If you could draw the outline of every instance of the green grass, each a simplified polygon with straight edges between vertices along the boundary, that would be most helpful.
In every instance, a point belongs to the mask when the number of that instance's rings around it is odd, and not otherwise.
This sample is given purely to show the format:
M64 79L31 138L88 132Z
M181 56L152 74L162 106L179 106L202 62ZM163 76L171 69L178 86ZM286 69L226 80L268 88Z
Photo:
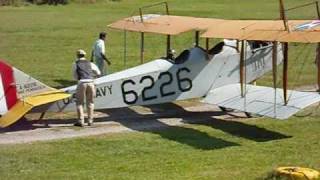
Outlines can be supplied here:
M135 133L125 133L99 136L70 140L65 140L43 143L36 143L20 145L0 146L0 173L2 179L119 179L245 179L253 179L266 177L271 170L279 166L301 166L320 169L319 159L320 155L318 151L320 147L318 131L320 124L316 117L310 118L293 118L288 121L276 121L267 119L251 120L243 122L233 122L213 119L207 123L198 123L181 127L169 127L165 130L148 130Z
M194 124L182 127L169 127L165 130L126 133L52 142L17 145L0 145L0 179L162 179L253 179L266 176L267 172L278 166L295 165L320 169L319 138L319 109L315 109L312 117L294 117L286 121L279 121L263 118L241 122L223 121L212 119L212 123L200 124ZM82 48L89 52L94 41L99 32L106 29L107 24L124 17L130 16L134 10L143 5L159 1L153 0L123 0L119 2L104 1L94 4L72 4L65 6L42 6L0 7L0 58L6 60L13 65L42 81L52 86L66 86L70 84L71 76L71 65L74 60L75 50ZM181 15L235 19L276 19L278 15L278 2L267 0L254 1L250 0L177 0L169 2L172 14ZM291 44L289 67L290 87L313 84L316 80L316 70L313 63L314 57L314 45L299 45ZM139 64L139 34L128 34L128 63L126 68L123 64L123 32L109 31L109 38L107 48L108 55L112 60L113 64L110 68L114 72ZM146 35L146 59L163 56L165 49L165 37L158 35ZM186 33L173 39L173 47L179 50L190 47L192 43L193 33ZM290 13L290 18L309 18L314 12L310 10L305 10L297 13ZM288 8L308 0L286 0ZM270 85L272 81L270 74L257 83ZM163 12L160 8L155 12Z

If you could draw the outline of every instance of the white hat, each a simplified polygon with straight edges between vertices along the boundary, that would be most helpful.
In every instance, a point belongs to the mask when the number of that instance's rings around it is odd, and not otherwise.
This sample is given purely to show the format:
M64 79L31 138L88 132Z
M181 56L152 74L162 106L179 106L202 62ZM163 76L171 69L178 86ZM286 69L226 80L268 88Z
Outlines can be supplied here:
M78 50L77 51L77 55L86 55L86 52L84 50L80 49Z

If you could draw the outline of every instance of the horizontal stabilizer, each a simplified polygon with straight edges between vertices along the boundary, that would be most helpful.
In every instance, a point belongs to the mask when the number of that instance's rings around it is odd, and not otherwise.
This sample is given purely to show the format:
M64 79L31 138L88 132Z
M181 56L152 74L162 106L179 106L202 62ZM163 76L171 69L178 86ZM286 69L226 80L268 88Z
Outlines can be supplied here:
M0 127L4 128L12 124L21 118L28 112L33 108L33 106L27 103L21 102L23 101L18 101L9 111L2 116L0 118Z
M232 84L211 90L208 94L203 100L203 102L237 110L274 118L279 119L286 119L293 115L304 108L320 101L320 94L315 92L303 92L288 90L288 102L285 106L283 95L283 89L275 89L270 87L266 87L250 85L246 85L245 97L241 97L240 84Z
M35 107L36 106L38 106L49 103L64 99L65 99L71 96L71 94L63 92L64 91L56 90L51 90L53 91L49 91L45 92L32 96L27 97L23 99L24 102L29 104Z
M67 98L71 95L69 94L61 91L55 90L51 91L45 92L32 96L27 97L23 99L21 99L6 113L2 116L0 118L0 127L6 127L12 124L21 118L34 107L53 102L63 99Z

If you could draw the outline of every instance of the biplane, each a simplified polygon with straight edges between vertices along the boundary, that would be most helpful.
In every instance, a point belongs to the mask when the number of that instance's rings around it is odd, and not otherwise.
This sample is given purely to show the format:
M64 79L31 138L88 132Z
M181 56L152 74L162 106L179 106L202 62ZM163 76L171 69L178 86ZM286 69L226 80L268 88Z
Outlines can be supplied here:
M95 79L96 88L95 109L117 108L138 105L149 105L196 98L200 98L202 102L278 119L286 119L306 107L320 101L320 96L318 92L301 92L288 89L288 43L318 43L317 58L320 59L320 17L318 2L313 3L317 7L318 17L310 20L287 20L282 0L280 0L281 20L230 20L169 15L168 4L164 3L167 11L166 15L152 14L143 14L140 8L140 15L121 19L107 26L110 28L125 31L141 33L141 56L143 60L144 48L144 37L145 33L161 34L166 36L167 40L166 56L131 68ZM75 111L75 95L76 85L58 90L51 88L2 61L0 67L1 82L0 87L0 110L0 126L5 127L17 121L28 112L52 112ZM195 45L184 50L176 57L171 56L171 37L190 31L195 33ZM268 72L273 72L273 87L256 86L250 83L260 78ZM277 68L279 64L283 65L282 89L277 87ZM209 39L225 39L213 47L209 47ZM206 38L206 48L200 47L199 38ZM318 85L320 88L320 63L317 63L318 73Z

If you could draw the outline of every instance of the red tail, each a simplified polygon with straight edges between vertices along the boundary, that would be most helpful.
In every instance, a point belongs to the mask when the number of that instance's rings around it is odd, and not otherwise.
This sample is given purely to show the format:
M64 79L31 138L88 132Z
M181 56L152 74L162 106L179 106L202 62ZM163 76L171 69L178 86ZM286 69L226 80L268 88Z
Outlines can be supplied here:
M4 111L6 107L8 111L12 106L16 104L18 100L14 76L14 72L12 67L2 61L0 61L0 75L1 83L0 87L1 87L2 84L2 88L0 88L0 94L1 96L0 103L0 107L1 111ZM4 113L2 112L0 112L0 113ZM5 102L4 100L5 97Z

